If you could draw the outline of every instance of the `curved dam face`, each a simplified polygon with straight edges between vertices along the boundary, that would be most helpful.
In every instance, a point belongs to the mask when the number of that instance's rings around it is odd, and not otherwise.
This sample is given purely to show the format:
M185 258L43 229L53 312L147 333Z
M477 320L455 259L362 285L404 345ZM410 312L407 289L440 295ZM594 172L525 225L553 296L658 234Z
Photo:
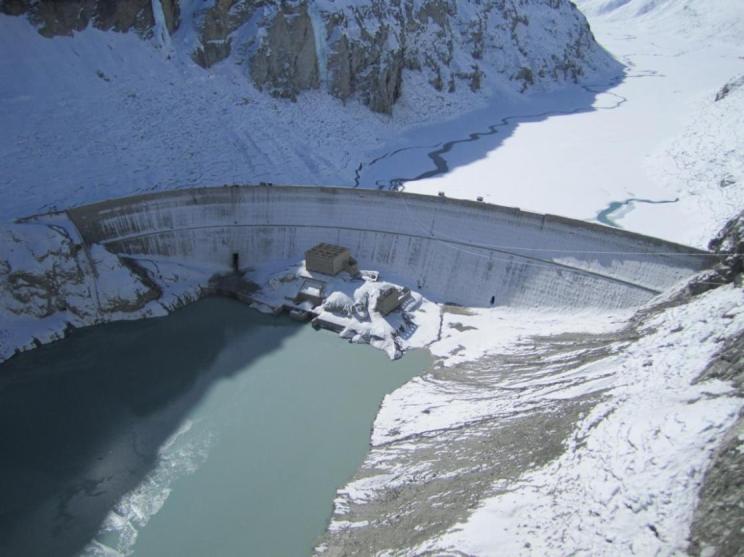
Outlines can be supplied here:
M87 243L100 243L117 255L164 258L177 261L219 264L229 270L234 252L239 254L242 267L253 268L302 260L306 250L323 241L348 247L363 269L380 270L386 278L415 288L434 300L476 307L489 305L616 308L639 305L684 278L711 265L715 259L706 252L612 228L549 215L541 215L483 203L402 193L338 188L258 186L235 186L218 188L186 189L112 200L66 211Z

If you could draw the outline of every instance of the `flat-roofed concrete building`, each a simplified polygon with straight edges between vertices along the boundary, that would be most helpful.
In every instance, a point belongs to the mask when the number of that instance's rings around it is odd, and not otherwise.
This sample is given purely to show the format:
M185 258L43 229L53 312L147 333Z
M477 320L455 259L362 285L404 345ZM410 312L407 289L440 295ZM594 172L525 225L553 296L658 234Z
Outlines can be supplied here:
M357 263L351 255L350 251L345 247L332 244L321 243L306 251L305 254L305 261L306 269L311 272L317 272L334 276L343 271L346 271L353 275L358 273Z

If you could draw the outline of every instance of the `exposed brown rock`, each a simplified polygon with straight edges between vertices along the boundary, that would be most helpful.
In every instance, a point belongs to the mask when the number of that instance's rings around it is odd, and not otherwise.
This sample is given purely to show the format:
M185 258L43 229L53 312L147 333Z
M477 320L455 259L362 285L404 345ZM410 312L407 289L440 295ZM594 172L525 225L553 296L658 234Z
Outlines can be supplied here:
M568 0L524 0L518 3L501 0L360 0L352 4L323 5L307 0L215 0L189 16L189 21L182 22L180 0L160 0L166 27L171 33L180 27L189 27L198 36L198 44L189 55L204 69L229 59L240 65L257 88L278 97L296 99L301 92L320 88L344 101L354 97L377 112L390 113L403 92L405 70L421 72L436 91L456 92L461 85L478 92L489 77L514 82L514 88L525 92L542 82L575 81L585 74L587 64L611 63L609 56L604 58L585 20ZM70 0L62 2L47 0L0 0L0 11L12 15L26 14L44 36L70 35L91 25L104 30L127 31L134 30L144 37L151 37L156 20L151 0ZM546 51L540 41L544 31L557 36L553 50ZM544 15L557 25L546 30ZM536 24L528 16L542 18Z
M29 19L39 28L39 33L46 37L64 35L68 36L84 29L91 24L99 29L123 32L134 30L144 36L151 31L154 21L150 0L129 0L118 2L113 2L102 0L72 0L61 2L50 0L41 0L34 2L27 0L8 0L1 5L3 13L14 15L28 14ZM177 0L168 0L168 4L172 4Z
M294 99L301 91L318 88L320 84L317 51L314 35L313 24L308 14L306 3L296 7L289 6L281 10L266 26L267 32L250 62L252 80L260 90L265 90L278 97Z

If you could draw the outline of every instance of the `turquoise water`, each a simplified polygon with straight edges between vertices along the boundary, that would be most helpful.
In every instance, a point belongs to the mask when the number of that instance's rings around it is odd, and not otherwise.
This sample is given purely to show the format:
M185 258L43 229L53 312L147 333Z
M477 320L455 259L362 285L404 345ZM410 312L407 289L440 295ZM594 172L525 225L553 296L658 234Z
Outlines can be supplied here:
M0 368L0 538L0 555L134 554L140 556L254 555L271 556L307 555L328 523L336 489L349 479L366 455L371 427L382 397L430 366L428 353L414 351L398 362L390 362L382 352L345 343L337 337L284 319L260 315L240 304L225 300L205 300L163 319L117 324L76 332L71 338L20 356Z
M670 204L679 202L679 199L669 200L653 200L634 198L630 198L623 201L613 201L604 209L598 212L595 218L599 223L618 228L623 228L616 221L623 217L633 209L635 204L639 203L646 204Z

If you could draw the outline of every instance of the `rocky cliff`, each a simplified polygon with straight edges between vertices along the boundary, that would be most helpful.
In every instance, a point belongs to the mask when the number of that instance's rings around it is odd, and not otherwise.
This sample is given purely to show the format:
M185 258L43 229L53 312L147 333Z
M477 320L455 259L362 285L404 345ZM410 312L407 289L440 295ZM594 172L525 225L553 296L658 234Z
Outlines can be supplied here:
M178 27L180 0L165 0L154 2L150 0L130 0L113 2L105 0L67 0L63 2L51 0L2 0L0 4L0 13L11 15L25 15L39 28L39 33L46 37L65 35L71 35L76 31L80 31L91 25L102 30L111 30L122 32L133 30L145 37L150 37L160 15L157 10L162 11L169 32L173 32Z
M121 259L101 246L86 246L66 219L60 217L55 223L28 222L0 226L0 243L3 247L0 259L0 362L12 356L15 352L63 337L68 327L79 327L121 319L150 316L153 311L146 309L149 303L161 297L160 289L134 264Z
M183 39L172 48L187 48L194 61L205 68L229 62L240 65L256 88L278 97L294 99L305 90L321 89L344 101L355 97L376 112L390 113L407 82L407 71L421 74L432 89L453 93L459 90L513 90L524 92L576 81L615 64L595 41L584 17L569 0L347 0L340 1L274 0L218 0L188 5L180 0L127 0L113 3L100 0L76 0L65 2L22 0L0 0L0 11L13 15L26 14L44 36L69 35L90 25L101 29L124 32L132 30L147 38L157 34L158 26L164 26L168 34L179 33Z

